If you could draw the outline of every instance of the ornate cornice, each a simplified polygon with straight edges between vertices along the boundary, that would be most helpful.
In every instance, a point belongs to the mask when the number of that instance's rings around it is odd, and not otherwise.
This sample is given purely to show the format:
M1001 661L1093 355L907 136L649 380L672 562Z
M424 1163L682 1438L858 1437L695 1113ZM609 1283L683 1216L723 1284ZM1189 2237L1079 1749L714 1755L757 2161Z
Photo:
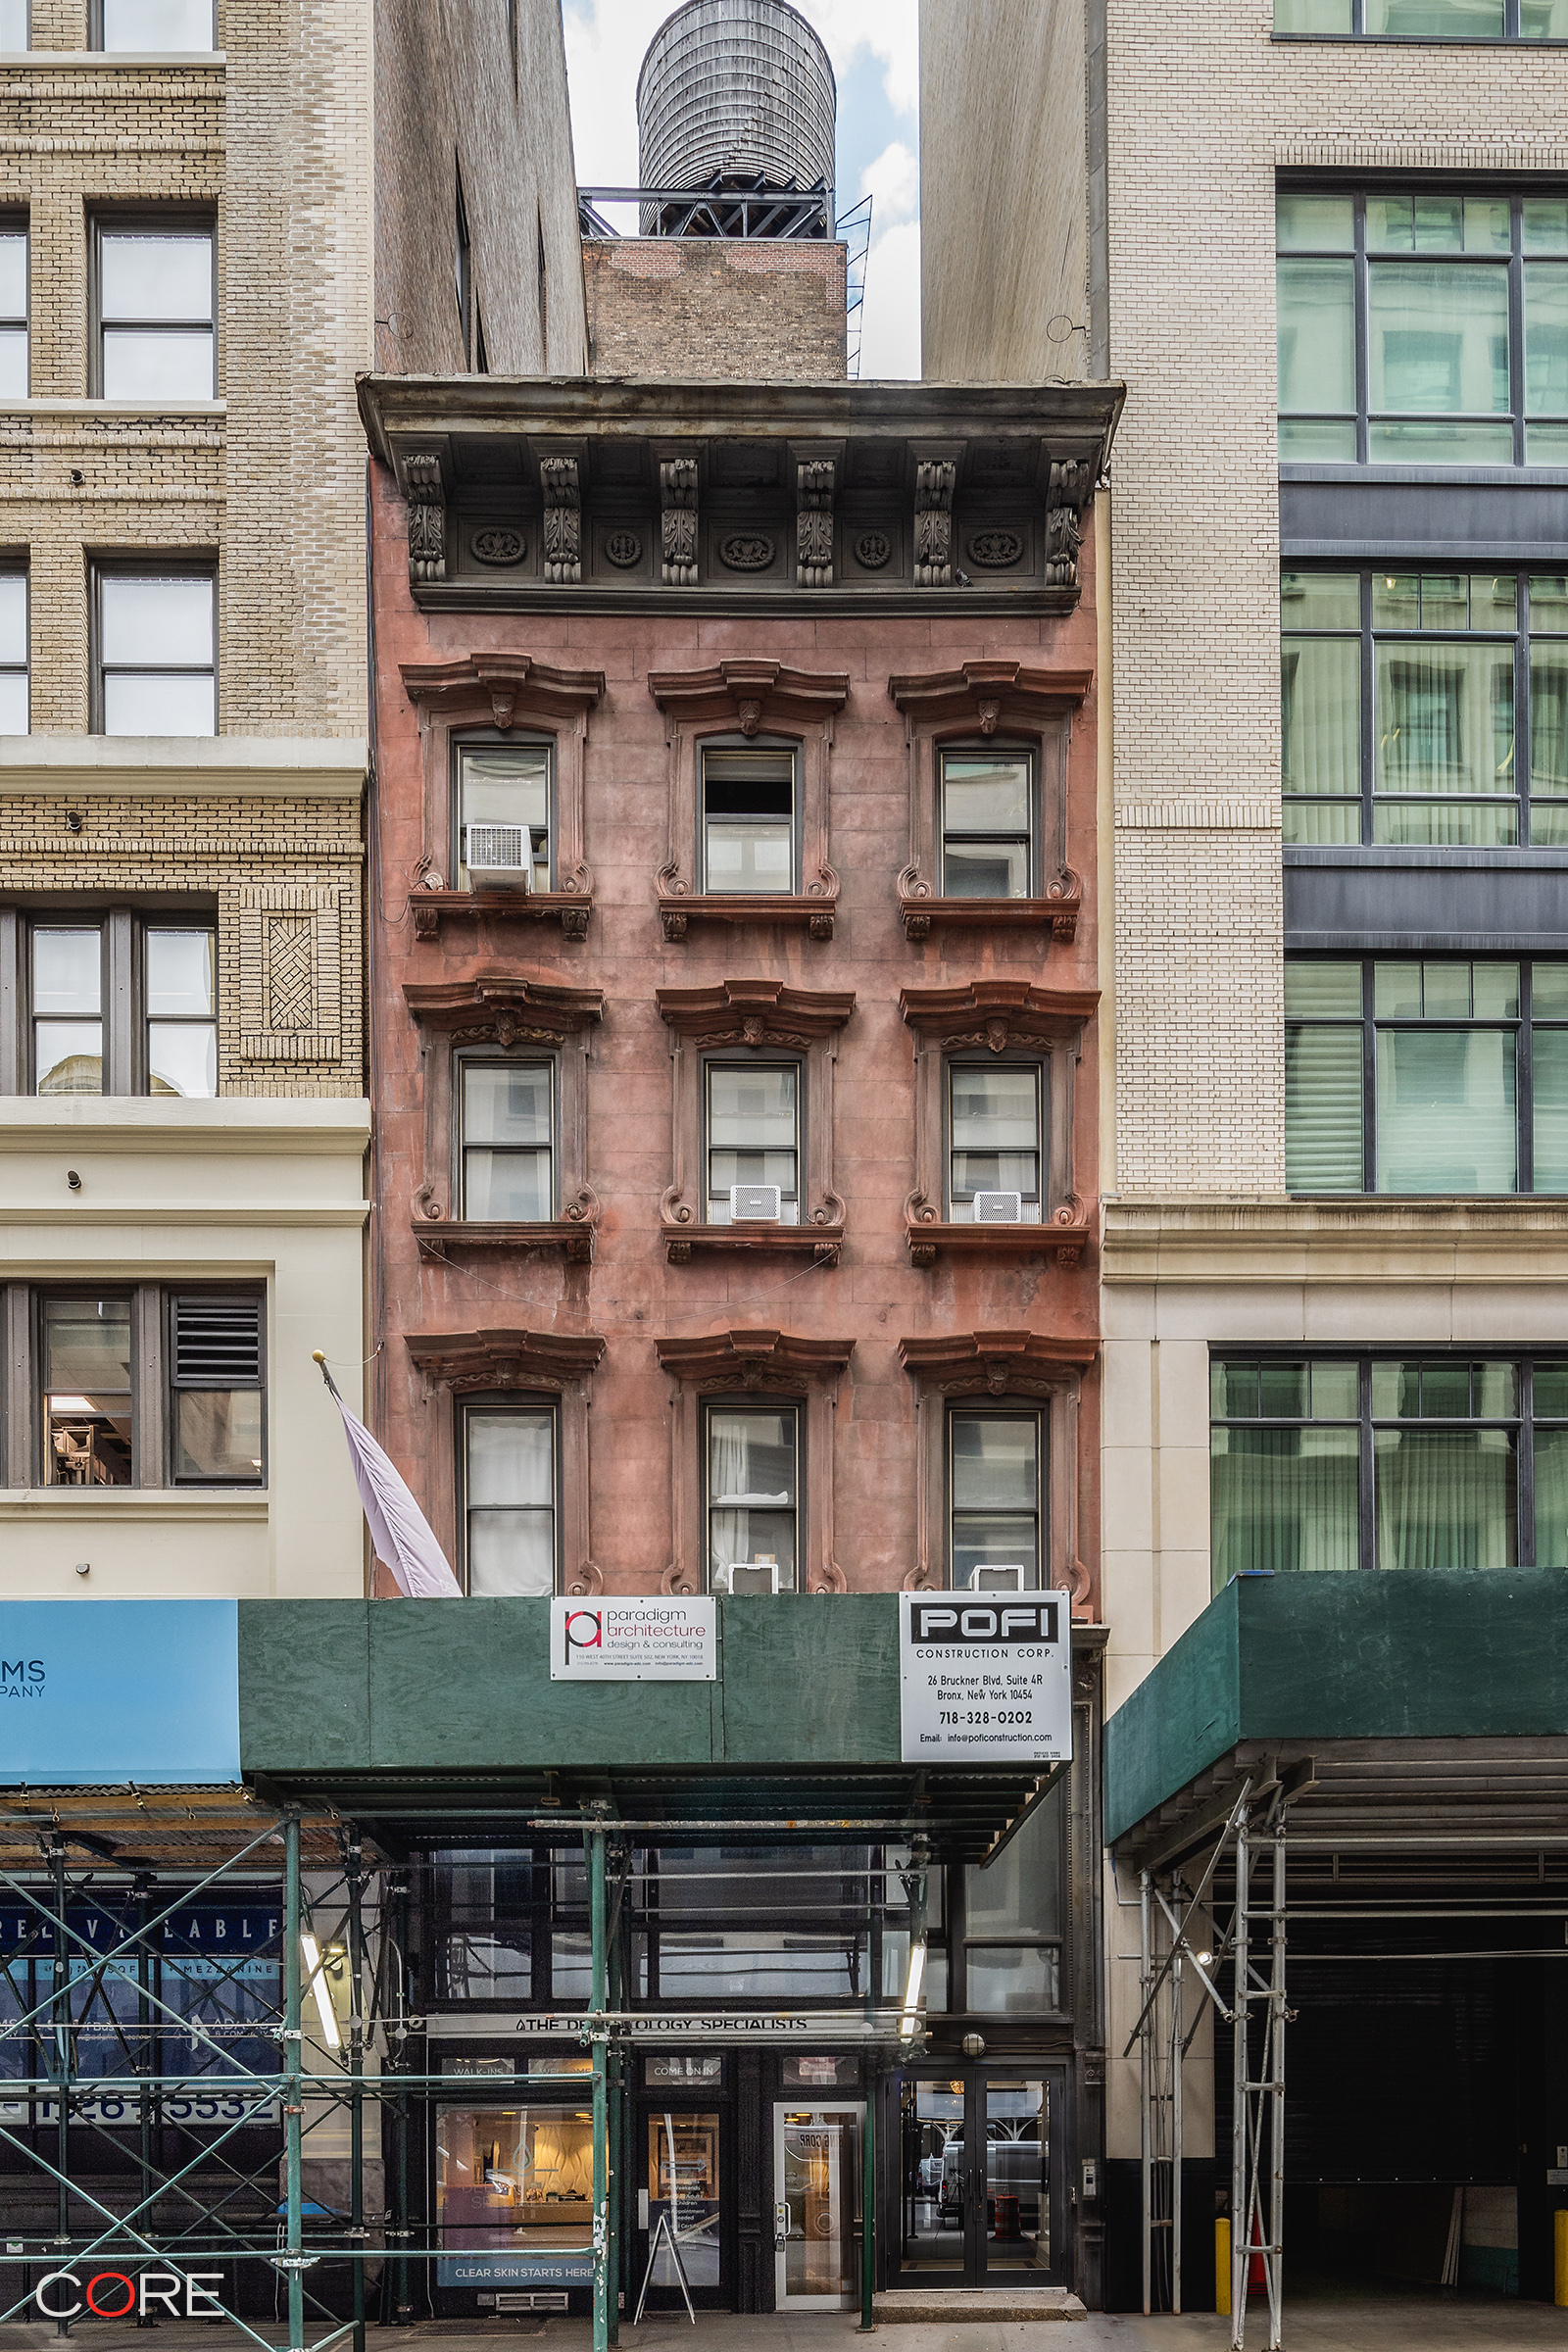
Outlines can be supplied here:
M1096 1361L1096 1346L1091 1340L1020 1330L999 1330L902 1339L899 1344L900 1360L905 1369L945 1395L1029 1393L1069 1385Z
M1093 685L1093 671L1029 668L1013 661L971 660L949 671L891 675L887 693L906 718L938 721L972 718L983 735L991 735L1008 716L1030 721L1082 705Z
M759 979L727 979L713 987L659 990L655 996L662 1018L669 1028L700 1046L735 1044L804 1048L836 1035L855 1011L855 993L794 989L781 982Z
M752 1389L781 1386L794 1389L838 1373L847 1365L856 1345L853 1339L822 1339L769 1329L734 1330L691 1338L661 1337L654 1340L661 1366L674 1378L697 1386L716 1382Z
M648 673L648 690L666 717L729 719L744 735L753 736L771 719L802 721L828 718L845 707L852 684L848 673L800 670L769 660L734 659L701 669L656 671Z
M607 1343L603 1337L494 1327L459 1332L407 1334L404 1339L414 1363L434 1383L456 1390L552 1387L588 1376L604 1358Z
M1100 1003L1098 990L1049 990L1021 980L976 980L956 987L904 989L899 996L900 1009L906 1023L925 1039L948 1048L981 1046L998 1054L1012 1046L1057 1043L1085 1025Z
M450 662L401 664L400 671L409 699L418 706L449 712L482 698L489 701L495 725L504 732L512 727L516 707L523 703L530 713L571 718L593 708L603 696L606 682L603 671L567 671L552 667L523 655L480 652Z
M485 972L466 980L430 983L405 983L403 991L410 1012L421 1026L455 1038L493 1039L506 1048L516 1042L553 1043L601 1019L604 1006L603 991L566 988L533 981L513 973Z

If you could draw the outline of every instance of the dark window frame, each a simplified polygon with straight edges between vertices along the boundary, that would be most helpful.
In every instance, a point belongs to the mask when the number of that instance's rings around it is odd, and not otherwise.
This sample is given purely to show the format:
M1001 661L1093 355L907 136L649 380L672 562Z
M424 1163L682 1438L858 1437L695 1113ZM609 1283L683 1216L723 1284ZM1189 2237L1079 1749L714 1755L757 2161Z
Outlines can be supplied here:
M186 909L176 906L148 907L135 902L88 900L83 904L52 900L16 906L13 994L17 1011L17 1066L14 1073L0 1070L0 1096L14 1074L19 1094L36 1098L38 1077L33 1001L32 936L39 929L97 929L100 936L100 1012L104 1084L99 1098L146 1098L151 1094L146 975L147 933L159 930L202 930L214 941L214 1004L211 1023L221 1049L220 924L218 906L209 901ZM159 1020L184 1018L193 1026L206 1025L195 1016L158 1016ZM8 976L0 972L0 997Z
M155 207L121 207L112 203L94 204L88 215L88 290L89 294L88 397L98 401L109 397L104 390L104 320L102 303L102 239L105 232L155 235L206 234L210 240L211 270L209 331L212 339L213 386L208 401L221 398L221 348L220 307L220 233L217 210L211 206L172 203ZM148 321L149 331L189 332L199 321ZM135 405L156 409L165 404L155 398ZM172 400L166 405L177 409L191 404ZM116 320L117 327L140 322Z
M1042 748L1039 739L1000 733L989 736L940 736L934 743L934 794L932 858L937 896L978 906L1023 905L1038 899L1044 890L1042 780L1043 772ZM994 758L1001 755L1022 758L1028 766L1027 802L1026 889L1017 898L978 899L947 888L946 855L948 834L946 815L947 761ZM968 836L982 841L993 836Z
M1401 1573L1397 1568L1379 1570L1376 1557L1375 1434L1380 1428L1439 1432L1477 1429L1502 1429L1516 1433L1516 1534L1519 1558L1494 1574L1535 1566L1537 1550L1535 1457L1537 1429L1568 1429L1568 1415L1535 1415L1535 1376L1539 1366L1568 1362L1568 1350L1512 1349L1494 1345L1463 1347L1414 1341L1405 1345L1371 1347L1242 1343L1232 1346L1215 1343L1209 1347L1210 1378L1220 1365L1355 1363L1357 1379L1356 1417L1216 1414L1210 1390L1210 1461L1214 1430L1226 1429L1355 1428L1358 1434L1357 1573ZM1515 1414L1424 1417L1374 1415L1372 1400L1373 1366L1389 1362L1481 1366L1503 1363L1515 1371L1517 1407Z
M31 1448L37 1485L50 1489L70 1483L54 1480L47 1398L46 1306L48 1302L75 1299L128 1304L132 1365L130 1379L130 1474L126 1486L139 1487L146 1439L142 1398L134 1362L137 1340L137 1286L133 1283L110 1281L96 1284L89 1282L39 1283L29 1286L27 1318L28 1349L27 1382L31 1427ZM72 1491L84 1494L100 1491L88 1485Z
M218 556L167 555L151 549L143 558L123 551L90 556L90 693L89 733L101 736L106 733L105 711L102 606L102 583L111 578L148 579L206 578L211 584L213 618L213 655L210 666L171 662L110 665L112 674L138 675L212 676L215 736L222 727L220 650L220 567Z
M7 314L0 318L0 326L11 329L21 326L25 342L27 369L26 397L31 398L31 270L32 249L30 208L14 206L0 207L0 234L23 236L24 251L24 309L21 315ZM23 569L28 568L24 561Z
M738 1045L701 1050L698 1058L698 1162L702 1226L710 1230L731 1231L733 1226L715 1226L709 1213L713 1195L710 1190L710 1070L718 1065L766 1070L790 1065L796 1072L796 1226L806 1223L806 1194L809 1189L808 1162L808 1051Z
M982 1401L972 1397L949 1398L943 1418L943 1549L947 1590L967 1591L954 1583L956 1497L954 1432L956 1422L971 1420L1011 1423L1031 1419L1036 1426L1035 1586L1025 1591L1050 1590L1051 1482L1051 1399L1004 1396Z
M476 1414L516 1419L550 1418L552 1438L552 1592L564 1591L564 1486L563 1398L554 1391L483 1390L465 1394L457 1398L456 1489L459 1572L465 1597L472 1596L469 1529L469 1421Z
M464 1074L467 1067L534 1067L548 1065L551 1073L551 1130L549 1148L551 1186L548 1218L523 1222L552 1222L559 1218L564 1192L562 1158L564 1145L563 1055L567 1040L556 1045L507 1049L489 1042L454 1048L452 1055L452 1165L454 1173L455 1214L460 1222L468 1223ZM475 1219L477 1225L517 1222L510 1219ZM518 1151L534 1150L538 1147L519 1146ZM475 1145L474 1150L493 1147Z
M267 1298L264 1287L171 1282L161 1285L161 1382L164 1399L164 1488L206 1491L265 1491L269 1482L269 1363ZM178 1394L250 1393L252 1386L261 1396L261 1468L253 1479L175 1471L176 1427L174 1399ZM176 1303L184 1298L200 1298L215 1304L241 1301L256 1308L259 1369L257 1382L232 1382L220 1388L176 1378L174 1332Z
M1565 957L1505 955L1446 956L1351 953L1287 956L1287 966L1359 964L1361 972L1361 1008L1359 1014L1287 1014L1285 1023L1288 1065L1292 1032L1306 1028L1361 1029L1362 1185L1359 1191L1292 1191L1292 1198L1410 1200L1423 1198L1506 1199L1529 1197L1563 1199L1564 1193L1535 1193L1534 1033L1537 1028L1562 1032L1568 1029L1568 1013L1535 1015L1533 976L1538 964L1561 965ZM1441 1030L1514 1031L1515 1047L1516 1182L1511 1193L1420 1194L1378 1190L1377 1036L1383 1028L1428 1033ZM1379 1015L1375 1008L1375 970L1379 964L1516 965L1519 973L1518 1012L1513 1015Z
M1351 28L1345 31L1292 31L1271 27L1271 40L1284 43L1360 43L1396 48L1441 48L1451 47L1489 49L1520 45L1528 51L1567 46L1562 36L1527 36L1521 31L1522 0L1504 0L1502 33L1494 35L1458 32L1434 34L1368 33L1365 28L1365 0L1351 0Z
M1534 198L1562 194L1562 181L1535 183L1520 176L1451 172L1327 177L1321 174L1281 172L1275 194L1348 197L1352 203L1353 247L1279 246L1276 239L1276 273L1279 261L1350 261L1352 268L1355 383L1354 459L1280 455L1280 472L1289 476L1298 468L1386 466L1406 471L1475 472L1478 468L1526 467L1527 422L1561 424L1568 418L1549 416L1526 417L1524 277L1525 260L1568 263L1568 254L1524 256L1521 204ZM1512 426L1512 459L1446 459L1419 452L1408 457L1370 456L1370 284L1366 222L1366 199L1426 193L1508 200L1510 211L1509 253L1379 253L1371 257L1381 269L1445 263L1463 268L1508 269L1509 409L1504 412L1453 412L1450 416ZM1277 410L1280 422L1348 422L1345 412ZM1377 416L1442 424L1451 417L1441 412L1379 412ZM1538 466L1561 466L1563 459L1538 460Z
M800 1593L807 1591L807 1456L808 1414L808 1399L798 1394L738 1391L705 1394L701 1399L698 1449L700 1538L702 1550L702 1592L712 1592L711 1489L710 1458L712 1416L717 1412L790 1413L795 1423L795 1468L792 1512L794 1520L793 1583L781 1592Z
M983 1061L967 1050L942 1055L942 1195L944 1218L952 1220L955 1200L960 1198L952 1187L954 1145L953 1127L953 1082L956 1072L965 1069L1022 1068L1033 1072L1036 1088L1036 1190L1032 1198L1039 1214L1025 1223L1042 1224L1047 1218L1047 1196L1050 1187L1051 1057L1048 1054L1010 1051L995 1055L987 1054ZM1032 1197L1026 1194L1022 1197L1026 1206Z
M0 662L0 675L11 677L21 676L26 684L28 731L30 735L31 705L30 700L31 674L30 659L31 643L31 590L30 564L25 555L8 556L0 555L0 578L22 580L24 595L24 661L20 663Z
M1529 581L1553 575L1524 564L1473 568L1412 565L1402 557L1396 566L1319 562L1289 564L1282 569L1281 655L1283 666L1286 637L1315 643L1358 643L1360 755L1358 842L1316 845L1289 831L1292 810L1349 807L1351 796L1283 792L1286 848L1331 847L1427 850L1451 846L1466 853L1532 846L1533 715L1531 706L1531 648L1534 643L1559 646L1568 660L1568 625L1555 629L1531 624ZM1459 643L1513 647L1513 792L1489 794L1390 794L1377 789L1377 733L1376 663L1379 645L1449 645ZM1513 577L1516 614L1511 629L1395 629L1374 624L1374 579L1395 570L1399 577ZM1438 844L1376 842L1377 808L1430 804L1464 802L1479 808L1513 808L1518 818L1514 843ZM1282 582L1293 576L1359 578L1359 629L1286 626ZM1568 814L1568 796L1541 794L1540 801Z
M698 893L721 899L765 896L783 902L800 896L804 890L803 744L799 737L765 734L750 737L731 731L699 735L694 747L696 761L696 826L695 860ZM715 889L709 874L707 794L707 762L710 755L755 754L789 760L791 804L791 873L788 889L781 891L759 891L750 886L738 891Z
M471 875L465 887L461 877L466 870L464 858L463 758L466 751L486 750L544 751L547 763L547 816L549 840L549 891L554 892L558 886L560 835L558 737L546 730L520 725L505 733L496 728L466 727L452 730L449 737L450 877L453 890L474 891Z

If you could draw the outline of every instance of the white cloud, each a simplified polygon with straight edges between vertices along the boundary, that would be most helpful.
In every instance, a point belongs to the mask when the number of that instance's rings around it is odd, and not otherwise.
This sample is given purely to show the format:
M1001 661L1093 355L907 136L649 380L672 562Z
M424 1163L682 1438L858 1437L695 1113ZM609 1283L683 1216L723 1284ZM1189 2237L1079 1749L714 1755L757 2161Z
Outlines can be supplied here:
M910 221L894 226L873 240L867 264L859 374L862 379L919 378L920 372L920 234L918 222Z

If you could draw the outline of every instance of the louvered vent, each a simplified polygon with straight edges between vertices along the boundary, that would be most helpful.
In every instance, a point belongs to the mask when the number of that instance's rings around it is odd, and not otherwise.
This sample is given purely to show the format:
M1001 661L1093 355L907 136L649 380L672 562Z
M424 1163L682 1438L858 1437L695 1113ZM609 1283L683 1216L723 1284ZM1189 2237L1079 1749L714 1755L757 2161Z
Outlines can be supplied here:
M262 1331L260 1298L180 1296L172 1301L172 1377L175 1387L207 1389L255 1388L261 1384Z

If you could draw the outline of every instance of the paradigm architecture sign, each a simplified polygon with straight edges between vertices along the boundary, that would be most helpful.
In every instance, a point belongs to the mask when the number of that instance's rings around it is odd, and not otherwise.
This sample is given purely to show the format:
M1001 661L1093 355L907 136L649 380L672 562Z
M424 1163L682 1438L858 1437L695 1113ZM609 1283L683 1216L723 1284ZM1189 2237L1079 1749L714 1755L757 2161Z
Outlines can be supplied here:
M900 1645L902 1756L906 1762L1046 1763L1070 1760L1072 1751L1070 1596L1064 1592L1042 1592L1011 1594L901 1594Z
M711 1597L658 1596L621 1601L551 1599L551 1680L580 1683L637 1681L715 1681L717 1666L716 1601Z

